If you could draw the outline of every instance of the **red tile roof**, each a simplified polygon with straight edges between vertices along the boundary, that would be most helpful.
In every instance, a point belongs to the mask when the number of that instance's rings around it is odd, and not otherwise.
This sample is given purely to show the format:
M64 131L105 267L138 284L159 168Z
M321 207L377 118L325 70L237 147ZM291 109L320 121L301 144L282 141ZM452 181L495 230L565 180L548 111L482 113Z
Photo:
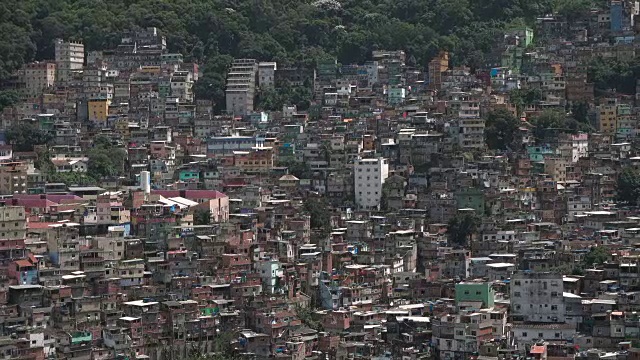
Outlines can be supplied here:
M30 261L26 260L16 260L15 262L18 267L32 267L33 265Z
M545 348L544 346L540 346L536 345L537 346L533 346L530 351L530 354L544 354L545 350Z
M27 228L30 230L43 229L48 229L51 227L49 226L57 223L51 222L30 222L27 224Z
M45 199L16 199L15 204L15 205L20 206L24 206L27 211L33 208L48 208L52 206L58 205L58 203Z

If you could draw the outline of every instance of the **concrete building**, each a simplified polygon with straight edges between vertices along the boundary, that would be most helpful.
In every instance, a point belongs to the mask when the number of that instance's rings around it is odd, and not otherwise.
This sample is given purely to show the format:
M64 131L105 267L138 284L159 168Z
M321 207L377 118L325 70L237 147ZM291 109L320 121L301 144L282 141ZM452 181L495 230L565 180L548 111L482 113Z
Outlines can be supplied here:
M194 79L193 73L186 71L177 71L172 74L170 86L171 86L171 95L178 98L182 101L186 101L190 102L193 101L194 95L193 93Z
M265 291L269 294L274 294L276 290L283 275L283 273L280 262L275 260L266 260L255 263L255 269L262 279L263 289Z
M29 168L26 162L4 162L0 164L0 194L5 194L26 193L27 189L27 177Z
M42 92L45 89L53 86L56 78L56 64L51 62L34 62L25 65L23 74L26 94L32 97L39 96Z
M55 42L56 81L61 82L68 82L72 77L73 72L82 70L84 63L84 45L80 42L65 42L58 38Z
M367 209L378 208L380 204L382 196L382 187L388 176L389 170L389 163L387 159L381 158L373 159L358 159L355 164L354 170L355 198L356 205L360 208Z
M449 65L449 53L444 51L439 53L436 57L429 62L428 69L428 76L429 81L428 85L430 89L440 89L442 85L442 73L448 69Z
M93 99L88 101L88 117L90 121L102 123L106 122L109 114L109 100L105 99Z
M254 59L236 59L232 64L231 68L227 77L226 98L226 108L227 112L235 116L244 116L254 111L254 99L256 87L256 79L258 72L258 65Z
M26 237L26 228L27 230L25 208L22 206L5 206L0 208L0 239L6 240L23 239Z
M615 133L617 128L617 107L614 100L614 103L609 103L601 105L596 107L596 118L598 126L598 130L601 132L611 134Z
M251 151L251 150L264 147L265 138L250 136L220 136L218 137L211 137L207 142L207 154L212 157L227 155L231 155L236 151Z
M260 62L258 66L258 86L262 89L266 89L274 87L274 81L275 73L277 69L277 64L274 62Z
M459 132L459 136L458 138L460 146L465 149L478 148L483 148L485 144L484 145L484 140L485 120L478 118L460 118L458 121Z
M476 309L483 308L489 308L493 307L495 298L495 291L492 286L492 284L488 282L464 282L455 284L455 298L457 306L462 307L466 304L480 304Z
M511 288L510 292L512 305L512 314L514 321L519 321L543 323L563 323L565 320L565 310L563 294L563 275L558 273L540 272L520 271L513 274L511 278Z

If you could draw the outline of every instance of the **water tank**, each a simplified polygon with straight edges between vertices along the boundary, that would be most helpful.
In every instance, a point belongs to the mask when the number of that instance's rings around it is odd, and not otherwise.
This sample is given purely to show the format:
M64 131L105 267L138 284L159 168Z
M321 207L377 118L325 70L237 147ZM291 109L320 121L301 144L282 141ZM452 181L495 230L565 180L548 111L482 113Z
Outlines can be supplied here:
M143 191L145 194L149 194L151 189L150 182L150 172L148 171L141 171L140 176L140 187Z

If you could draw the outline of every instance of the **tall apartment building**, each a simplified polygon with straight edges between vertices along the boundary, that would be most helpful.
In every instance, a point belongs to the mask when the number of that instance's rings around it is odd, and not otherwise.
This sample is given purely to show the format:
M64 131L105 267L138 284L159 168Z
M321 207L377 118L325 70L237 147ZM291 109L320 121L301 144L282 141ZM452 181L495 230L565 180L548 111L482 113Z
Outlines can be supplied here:
M170 80L171 94L174 97L178 98L182 101L186 101L190 102L193 101L194 95L193 93L194 79L193 73L188 71L175 71L172 75Z
M563 275L558 273L541 272L520 271L513 274L511 280L511 291L510 289L512 316L515 321L520 321L540 323L563 323L565 320L565 308L563 294L564 289L563 284Z
M92 66L84 69L82 74L83 84L83 97L88 100L106 100L110 103L112 101L114 94L114 85L105 81L107 72L105 67L96 67Z
M258 63L253 59L237 59L233 62L227 78L226 97L226 111L234 115L244 116L254 111L254 99L256 87L256 79L258 72Z
M0 209L0 239L7 240L25 239L26 235L26 228L27 230L26 221L25 208L22 206L2 206Z
M27 95L33 97L39 96L43 90L54 85L56 74L56 64L49 62L34 62L25 65L22 73L25 90Z
M616 133L617 125L617 108L615 99L611 99L606 101L607 102L596 107L596 121L598 125L598 130L603 133L612 134Z
M442 73L448 69L449 65L449 56L448 52L442 51L435 58L430 61L428 65L429 89L439 90L442 84Z
M362 209L373 209L379 207L382 199L382 187L385 181L388 177L389 169L389 164L388 159L382 158L376 158L372 159L358 159L355 164L354 169L354 179L355 201L357 206Z
M58 38L55 42L55 44L56 81L64 83L70 81L72 78L72 73L83 69L85 53L84 52L84 45L80 42L65 42Z

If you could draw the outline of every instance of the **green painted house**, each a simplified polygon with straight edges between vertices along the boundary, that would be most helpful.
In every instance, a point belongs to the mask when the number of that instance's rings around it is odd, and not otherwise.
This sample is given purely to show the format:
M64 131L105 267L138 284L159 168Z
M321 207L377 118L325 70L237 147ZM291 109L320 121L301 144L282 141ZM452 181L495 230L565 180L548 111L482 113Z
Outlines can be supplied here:
M494 306L495 291L489 282L472 282L464 283L455 284L455 300L457 305L461 302L482 302L482 308L489 308Z
M199 180L200 176L200 172L199 171L191 170L181 170L179 173L179 179L182 181L186 181Z
M485 212L485 194L481 189L477 188L467 188L459 190L455 193L455 197L458 209L467 209L469 208L475 210L475 214L483 215Z

